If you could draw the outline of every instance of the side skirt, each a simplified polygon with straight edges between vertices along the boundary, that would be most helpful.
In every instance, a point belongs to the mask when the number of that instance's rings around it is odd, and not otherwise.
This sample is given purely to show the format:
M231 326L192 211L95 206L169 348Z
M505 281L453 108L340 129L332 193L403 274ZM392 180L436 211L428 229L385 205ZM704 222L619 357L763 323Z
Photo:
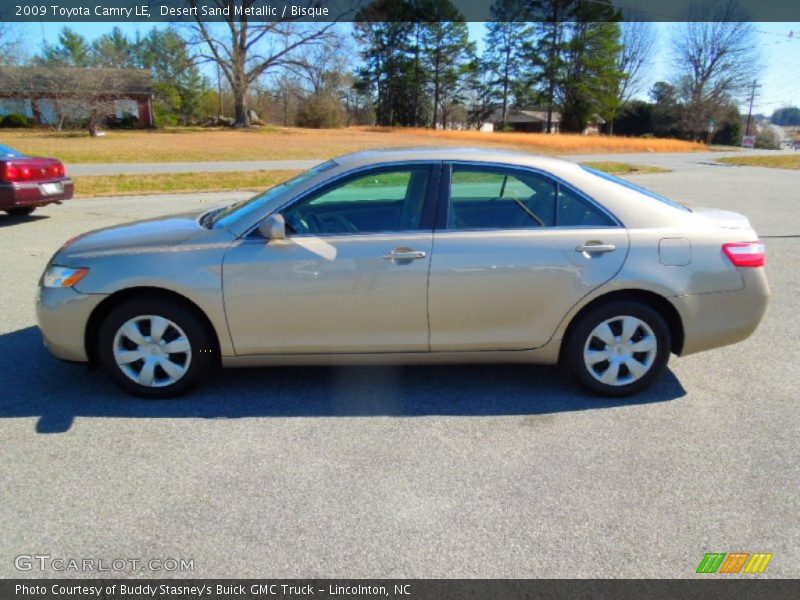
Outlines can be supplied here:
M267 366L316 365L353 365L450 364L503 363L553 364L558 363L560 340L552 340L547 344L537 349L518 351L435 352L382 353L314 354L284 354L228 356L222 356L222 365L227 368Z

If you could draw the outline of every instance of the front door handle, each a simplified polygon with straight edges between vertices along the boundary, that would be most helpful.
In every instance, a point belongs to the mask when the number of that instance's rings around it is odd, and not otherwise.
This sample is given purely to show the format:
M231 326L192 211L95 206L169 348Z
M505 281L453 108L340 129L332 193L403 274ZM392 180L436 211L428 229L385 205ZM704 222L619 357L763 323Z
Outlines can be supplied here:
M392 260L400 260L398 261L411 260L422 259L426 257L425 251L397 250L390 253L383 255L383 259Z
M585 244L575 247L576 252L591 254L594 253L604 253L611 252L616 250L616 246L612 244L596 243L589 242Z

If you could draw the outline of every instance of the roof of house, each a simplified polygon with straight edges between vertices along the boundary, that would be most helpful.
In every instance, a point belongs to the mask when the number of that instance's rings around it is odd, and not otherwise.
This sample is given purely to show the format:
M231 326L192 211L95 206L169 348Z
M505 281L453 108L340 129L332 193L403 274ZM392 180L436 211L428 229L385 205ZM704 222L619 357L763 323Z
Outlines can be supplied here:
M547 111L537 110L508 110L505 119L506 123L547 123ZM498 109L492 113L489 119L492 122L502 122L502 111ZM557 111L551 112L551 122L555 123L559 123L561 119L561 114Z
M0 67L0 95L13 95L50 94L56 93L66 95L71 92L119 95L152 94L154 90L154 84L150 71L143 69L88 68L55 66L25 67Z
M547 123L547 111L543 110L507 110L506 123ZM498 123L502 121L502 110L496 110L489 118L489 122ZM590 119L592 125L600 125L606 122L603 118L595 114ZM560 123L561 119L561 113L553 110L551 118L552 123Z

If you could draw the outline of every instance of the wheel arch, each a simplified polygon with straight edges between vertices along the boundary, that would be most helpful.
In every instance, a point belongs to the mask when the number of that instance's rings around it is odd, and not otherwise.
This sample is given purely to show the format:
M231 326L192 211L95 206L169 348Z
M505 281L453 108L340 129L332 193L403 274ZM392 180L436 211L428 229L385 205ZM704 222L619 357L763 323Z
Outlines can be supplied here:
M567 341L575 325L586 312L600 305L616 301L636 301L644 303L655 310L664 318L670 331L671 345L670 351L677 355L681 354L685 340L684 326L680 314L674 305L664 296L652 291L640 289L621 289L608 292L594 298L579 309L571 318L567 326L562 339ZM560 352L562 357L566 344L562 342Z
M90 365L95 366L99 363L97 352L97 338L100 327L103 321L110 313L114 309L121 304L131 299L141 299L147 297L170 300L199 316L207 329L211 333L216 357L221 357L219 335L210 319L198 305L186 297L174 291L162 288L144 286L123 289L111 294L95 307L88 320L84 336L84 341L86 352Z

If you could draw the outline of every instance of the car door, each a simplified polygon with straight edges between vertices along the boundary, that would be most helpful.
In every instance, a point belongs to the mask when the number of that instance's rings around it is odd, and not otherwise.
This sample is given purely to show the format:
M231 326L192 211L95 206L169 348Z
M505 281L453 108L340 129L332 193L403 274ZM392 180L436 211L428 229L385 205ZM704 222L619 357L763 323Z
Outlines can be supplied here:
M225 255L223 270L224 302L236 354L404 352L428 351L427 279L432 243L433 207L430 199L434 197L440 166L428 164L410 164L368 169L346 176L280 210L286 222L286 239L267 241L255 232L238 241Z
M442 204L437 217L429 282L429 313L432 351L517 350L534 348L546 344L569 309L582 297L614 276L620 270L629 248L627 232L610 214L579 192L545 174L530 169L453 163L442 174Z

